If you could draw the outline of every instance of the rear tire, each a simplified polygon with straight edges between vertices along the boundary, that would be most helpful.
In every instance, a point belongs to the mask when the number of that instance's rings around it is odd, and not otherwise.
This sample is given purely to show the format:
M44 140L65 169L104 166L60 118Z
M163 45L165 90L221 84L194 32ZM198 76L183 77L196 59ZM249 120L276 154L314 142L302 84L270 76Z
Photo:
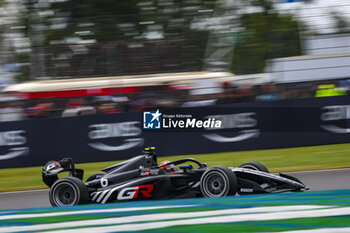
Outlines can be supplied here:
M69 206L83 204L88 202L89 197L87 188L84 182L81 180L75 177L65 177L60 179L59 179L52 185L50 190L49 195L50 202L52 206Z
M254 170L260 171L268 173L270 173L268 169L262 164L258 162L247 162L249 163L245 163L239 166L240 168L244 168Z
M217 166L219 167L214 167L207 170L202 176L200 180L200 188L201 192L204 197L220 197L232 195L236 194L238 189L238 183L236 175L229 169L225 167Z

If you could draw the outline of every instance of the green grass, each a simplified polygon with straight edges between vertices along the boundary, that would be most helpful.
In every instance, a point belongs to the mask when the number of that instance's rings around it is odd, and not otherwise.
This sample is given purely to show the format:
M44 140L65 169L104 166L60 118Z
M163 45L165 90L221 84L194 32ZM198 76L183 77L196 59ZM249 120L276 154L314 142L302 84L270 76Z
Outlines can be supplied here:
M202 162L206 162L209 167L218 165L227 166L238 166L243 163L253 161L257 161L262 163L268 167L271 172L278 172L310 170L337 168L343 168L350 167L350 144L337 144L335 145L330 145L306 147L252 151L236 152L229 152L210 154L203 154L184 156L161 157L158 161L167 160L174 160L187 157L192 157ZM41 176L41 171L42 167L31 167L29 168L22 168L0 169L0 192L22 190L41 189L47 187L42 183ZM77 167L85 169L85 178L105 167L112 165L119 161L111 161L107 162L101 162L77 164Z

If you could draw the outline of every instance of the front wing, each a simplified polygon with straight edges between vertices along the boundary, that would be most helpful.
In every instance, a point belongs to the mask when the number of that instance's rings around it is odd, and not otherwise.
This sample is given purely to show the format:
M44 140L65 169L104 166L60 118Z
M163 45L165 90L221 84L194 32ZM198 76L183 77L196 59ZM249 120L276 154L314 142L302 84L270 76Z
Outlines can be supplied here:
M308 189L304 184L297 179L293 177L283 174L279 174L279 175L250 169L242 168L230 168L233 173L237 176L239 185L239 194L256 193L278 193L290 191L304 191Z

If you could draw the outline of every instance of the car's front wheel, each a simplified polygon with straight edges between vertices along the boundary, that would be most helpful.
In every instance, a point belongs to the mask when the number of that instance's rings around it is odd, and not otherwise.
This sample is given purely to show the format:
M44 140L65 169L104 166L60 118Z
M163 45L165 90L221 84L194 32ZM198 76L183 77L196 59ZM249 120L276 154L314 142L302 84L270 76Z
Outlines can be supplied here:
M83 181L75 177L63 177L65 178L58 179L52 186L49 193L49 198L52 206L69 206L87 203L89 197L87 188Z
M238 183L236 175L229 169L225 167L217 166L219 167L214 167L207 170L202 176L200 180L200 188L201 192L204 197L219 197L233 195L237 193L238 187Z

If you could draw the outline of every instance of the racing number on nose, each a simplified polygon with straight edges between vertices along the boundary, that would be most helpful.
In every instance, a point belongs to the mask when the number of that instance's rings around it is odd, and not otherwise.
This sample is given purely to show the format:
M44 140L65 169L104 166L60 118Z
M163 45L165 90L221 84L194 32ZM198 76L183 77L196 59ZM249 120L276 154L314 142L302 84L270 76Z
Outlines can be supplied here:
M119 200L123 200L134 199L138 197L140 191L144 197L152 197L151 193L154 187L150 184L145 185L142 185L133 187L130 187L122 189L118 195L117 199Z

